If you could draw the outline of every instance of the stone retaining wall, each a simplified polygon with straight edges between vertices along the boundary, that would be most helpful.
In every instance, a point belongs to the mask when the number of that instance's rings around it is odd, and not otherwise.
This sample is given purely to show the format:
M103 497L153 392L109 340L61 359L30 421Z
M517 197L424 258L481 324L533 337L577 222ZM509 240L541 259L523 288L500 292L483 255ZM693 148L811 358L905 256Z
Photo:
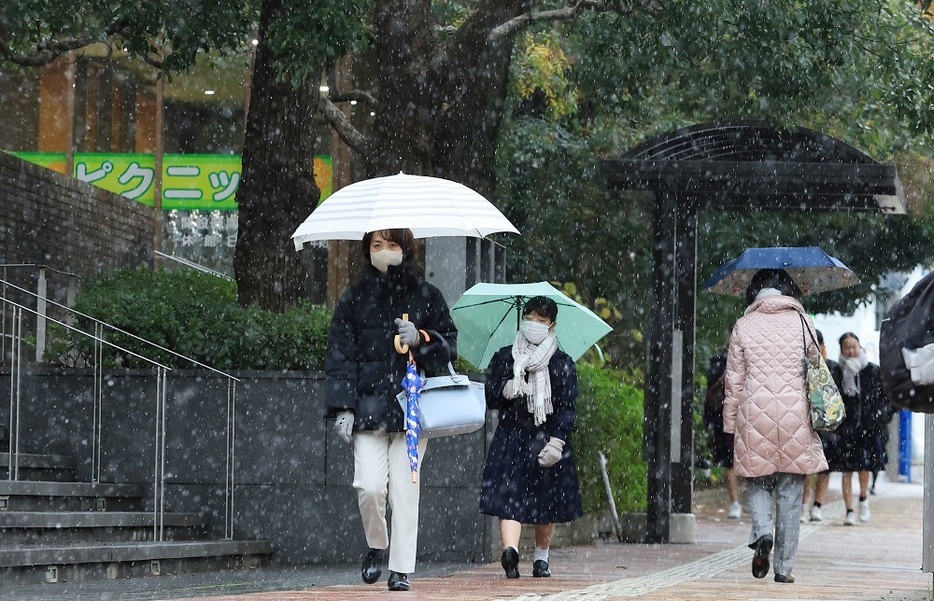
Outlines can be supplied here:
M236 384L234 497L235 538L268 539L275 545L274 562L282 565L357 562L366 548L352 482L352 448L334 435L333 422L322 418L323 375L317 372L235 372ZM207 513L214 537L224 534L228 389L227 379L208 372L170 371L167 384L165 472L166 511L199 511ZM419 546L420 559L472 562L498 557L498 529L494 520L478 512L479 489L492 421L474 434L431 440L423 465ZM76 459L78 478L87 481L91 478L93 394L93 371L73 369L29 368L21 376L20 452L72 455ZM149 370L121 370L103 374L101 482L142 483L149 491L147 505L153 506L156 380ZM0 371L0 389L10 390L9 372Z

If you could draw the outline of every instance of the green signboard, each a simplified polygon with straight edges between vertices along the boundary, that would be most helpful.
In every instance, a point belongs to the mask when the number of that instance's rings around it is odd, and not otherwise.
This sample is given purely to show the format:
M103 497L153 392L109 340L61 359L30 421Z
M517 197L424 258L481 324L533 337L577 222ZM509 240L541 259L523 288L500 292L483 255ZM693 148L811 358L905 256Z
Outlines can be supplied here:
M162 169L162 210L237 210L235 195L241 176L241 159L239 155L163 154ZM148 206L154 206L155 156L150 154L84 153L75 153L73 177L90 184L135 200ZM315 156L314 161L314 176L323 201L332 191L332 164L330 156ZM64 153L21 152L13 154L25 160L64 173L66 158Z

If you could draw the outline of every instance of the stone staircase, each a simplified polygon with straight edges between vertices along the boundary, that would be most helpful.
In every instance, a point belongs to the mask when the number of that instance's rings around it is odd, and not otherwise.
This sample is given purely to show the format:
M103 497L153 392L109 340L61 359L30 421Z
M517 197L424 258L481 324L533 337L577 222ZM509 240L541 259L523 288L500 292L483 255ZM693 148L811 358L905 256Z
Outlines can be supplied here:
M270 541L212 540L204 517L195 513L163 513L163 541L154 540L154 513L144 510L144 487L132 484L87 483L74 481L74 463L70 457L59 455L20 454L18 464L19 480L9 480L10 455L0 452L0 578L5 582L72 582L258 567L268 563L272 550Z

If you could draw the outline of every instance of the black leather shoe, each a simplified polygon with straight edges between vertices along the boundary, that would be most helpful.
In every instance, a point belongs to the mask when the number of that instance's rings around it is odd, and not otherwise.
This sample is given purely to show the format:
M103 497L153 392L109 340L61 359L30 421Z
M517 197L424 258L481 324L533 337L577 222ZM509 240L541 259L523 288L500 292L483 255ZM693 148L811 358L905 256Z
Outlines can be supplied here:
M508 579L516 579L520 577L518 569L519 557L518 551L512 547L507 547L502 553L501 560L501 564Z
M391 571L388 580L388 589L391 591L410 591L410 583L407 574Z
M754 557L752 561L752 573L755 578L763 578L768 574L770 566L769 558L773 543L773 539L771 535L767 534L760 537L752 546L755 551Z
M533 562L533 569L532 573L533 577L540 578L546 578L551 576L548 562L543 560L537 560Z
M364 557L361 570L361 577L364 583L369 584L376 583L380 578L382 570L382 563L384 555L384 550L370 548Z
M790 574L786 575L778 574L776 573L774 577L775 582L780 583L794 583L795 581L794 576Z

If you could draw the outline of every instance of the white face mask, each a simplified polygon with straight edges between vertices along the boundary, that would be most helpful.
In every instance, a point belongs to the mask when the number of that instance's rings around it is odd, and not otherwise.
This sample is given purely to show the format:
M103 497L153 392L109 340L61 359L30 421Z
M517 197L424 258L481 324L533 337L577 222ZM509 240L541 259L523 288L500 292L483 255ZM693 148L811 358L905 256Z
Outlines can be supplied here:
M520 330L529 342L536 345L540 344L546 337L550 331L550 327L538 322L529 320L523 320L520 324Z
M389 266L396 266L401 264L403 260L403 251L395 251L387 249L384 249L370 254L371 259L371 263L376 269L382 273L386 273Z

